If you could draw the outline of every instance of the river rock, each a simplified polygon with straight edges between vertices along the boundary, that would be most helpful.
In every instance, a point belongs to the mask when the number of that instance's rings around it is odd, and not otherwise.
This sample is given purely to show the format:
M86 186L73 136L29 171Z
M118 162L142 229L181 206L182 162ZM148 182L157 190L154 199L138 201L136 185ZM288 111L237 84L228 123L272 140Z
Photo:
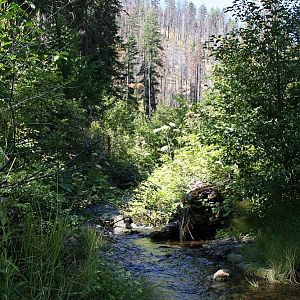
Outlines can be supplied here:
M163 241L178 240L179 238L179 225L178 221L176 221L168 224L160 230L158 231L154 231L149 234L149 238L150 238L155 241Z
M121 215L117 215L112 219L112 223L113 231L115 234L121 234L130 232L131 228L132 230L131 224L133 223L132 218Z
M250 243L253 243L253 240L249 239L238 239L233 237L231 238L227 238L212 240L208 241L207 243L202 246L202 250L208 255L218 260L219 259L225 259L227 258L229 254L236 252L244 246Z
M230 274L228 270L226 269L222 269L218 270L215 274L214 272L213 279L215 281L225 281L229 279L230 278Z

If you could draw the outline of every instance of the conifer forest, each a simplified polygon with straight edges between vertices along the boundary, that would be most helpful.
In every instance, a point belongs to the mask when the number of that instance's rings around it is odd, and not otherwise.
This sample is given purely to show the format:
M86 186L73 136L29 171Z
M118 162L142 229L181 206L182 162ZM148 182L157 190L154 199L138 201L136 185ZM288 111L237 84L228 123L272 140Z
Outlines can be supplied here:
M296 0L233 0L228 8L212 7L190 0L0 0L0 300L70 300L74 299L105 300L177 300L300 299L300 2Z

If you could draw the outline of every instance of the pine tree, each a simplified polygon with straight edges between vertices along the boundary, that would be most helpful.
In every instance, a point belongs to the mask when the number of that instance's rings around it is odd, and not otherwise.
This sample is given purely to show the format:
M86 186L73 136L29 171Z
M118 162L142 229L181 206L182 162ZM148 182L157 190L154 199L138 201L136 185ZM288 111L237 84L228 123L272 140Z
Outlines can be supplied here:
M124 44L125 51L124 58L124 63L123 61L125 71L123 75L125 80L125 99L128 104L132 104L137 107L137 100L134 94L135 94L135 87L136 79L135 68L137 64L137 57L138 53L137 44L134 34L132 32L127 38Z
M149 117L151 117L152 113L155 109L157 104L157 100L156 98L159 74L159 67L161 67L161 63L160 52L162 49L159 28L156 15L154 11L150 11L147 15L143 29L142 42L142 58L143 60L140 72L139 73L142 77L142 82L144 85L144 106L145 114Z
M113 92L113 78L117 77L116 69L117 46L119 42L118 35L117 16L121 7L118 0L88 0L80 0L75 2L70 12L74 17L73 26L76 31L79 42L80 55L79 78L77 85L81 88L78 92L86 108L91 116L96 113L93 108L96 103L100 106L98 102L105 92Z

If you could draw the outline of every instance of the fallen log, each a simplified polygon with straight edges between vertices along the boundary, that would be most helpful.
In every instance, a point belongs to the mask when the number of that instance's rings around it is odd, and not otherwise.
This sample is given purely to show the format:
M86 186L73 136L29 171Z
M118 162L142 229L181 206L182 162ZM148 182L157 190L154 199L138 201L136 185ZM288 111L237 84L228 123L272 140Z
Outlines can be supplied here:
M179 237L180 241L189 240L207 239L213 237L217 229L221 227L221 208L223 200L220 194L214 186L205 182L194 182L191 186L181 201L178 210L179 222L180 226L179 231Z
M222 204L223 200L220 194L214 186L208 183L199 181L197 182L193 182L189 187L178 206L177 211L172 221L159 231L153 232L149 237L154 240L176 240L185 241L207 239L212 238L215 234L217 229L222 227L221 212Z

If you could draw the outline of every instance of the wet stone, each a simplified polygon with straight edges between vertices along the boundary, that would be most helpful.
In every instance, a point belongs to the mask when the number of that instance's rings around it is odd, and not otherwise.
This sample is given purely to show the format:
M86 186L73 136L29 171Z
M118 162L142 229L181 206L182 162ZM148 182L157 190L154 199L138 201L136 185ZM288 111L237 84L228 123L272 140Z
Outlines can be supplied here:
M218 271L214 273L213 278L214 281L225 281L229 279L230 278L230 274L228 270L226 269L222 269L218 270Z
M267 283L260 283L260 288L254 291L247 281L242 279L242 276L232 276L231 281L213 281L213 275L216 270L225 268L222 263L209 260L208 258L203 256L203 252L198 249L190 248L186 248L187 245L180 245L173 242L171 244L153 243L147 238L140 237L139 235L121 235L116 238L117 242L112 244L110 249L107 253L107 258L115 263L119 262L121 266L131 273L137 279L145 278L152 285L154 290L159 290L159 294L164 295L163 300L214 300L221 299L236 300L245 299L280 300L284 299L293 300L299 300L299 292L287 292L286 286L284 291L279 289L272 291Z

